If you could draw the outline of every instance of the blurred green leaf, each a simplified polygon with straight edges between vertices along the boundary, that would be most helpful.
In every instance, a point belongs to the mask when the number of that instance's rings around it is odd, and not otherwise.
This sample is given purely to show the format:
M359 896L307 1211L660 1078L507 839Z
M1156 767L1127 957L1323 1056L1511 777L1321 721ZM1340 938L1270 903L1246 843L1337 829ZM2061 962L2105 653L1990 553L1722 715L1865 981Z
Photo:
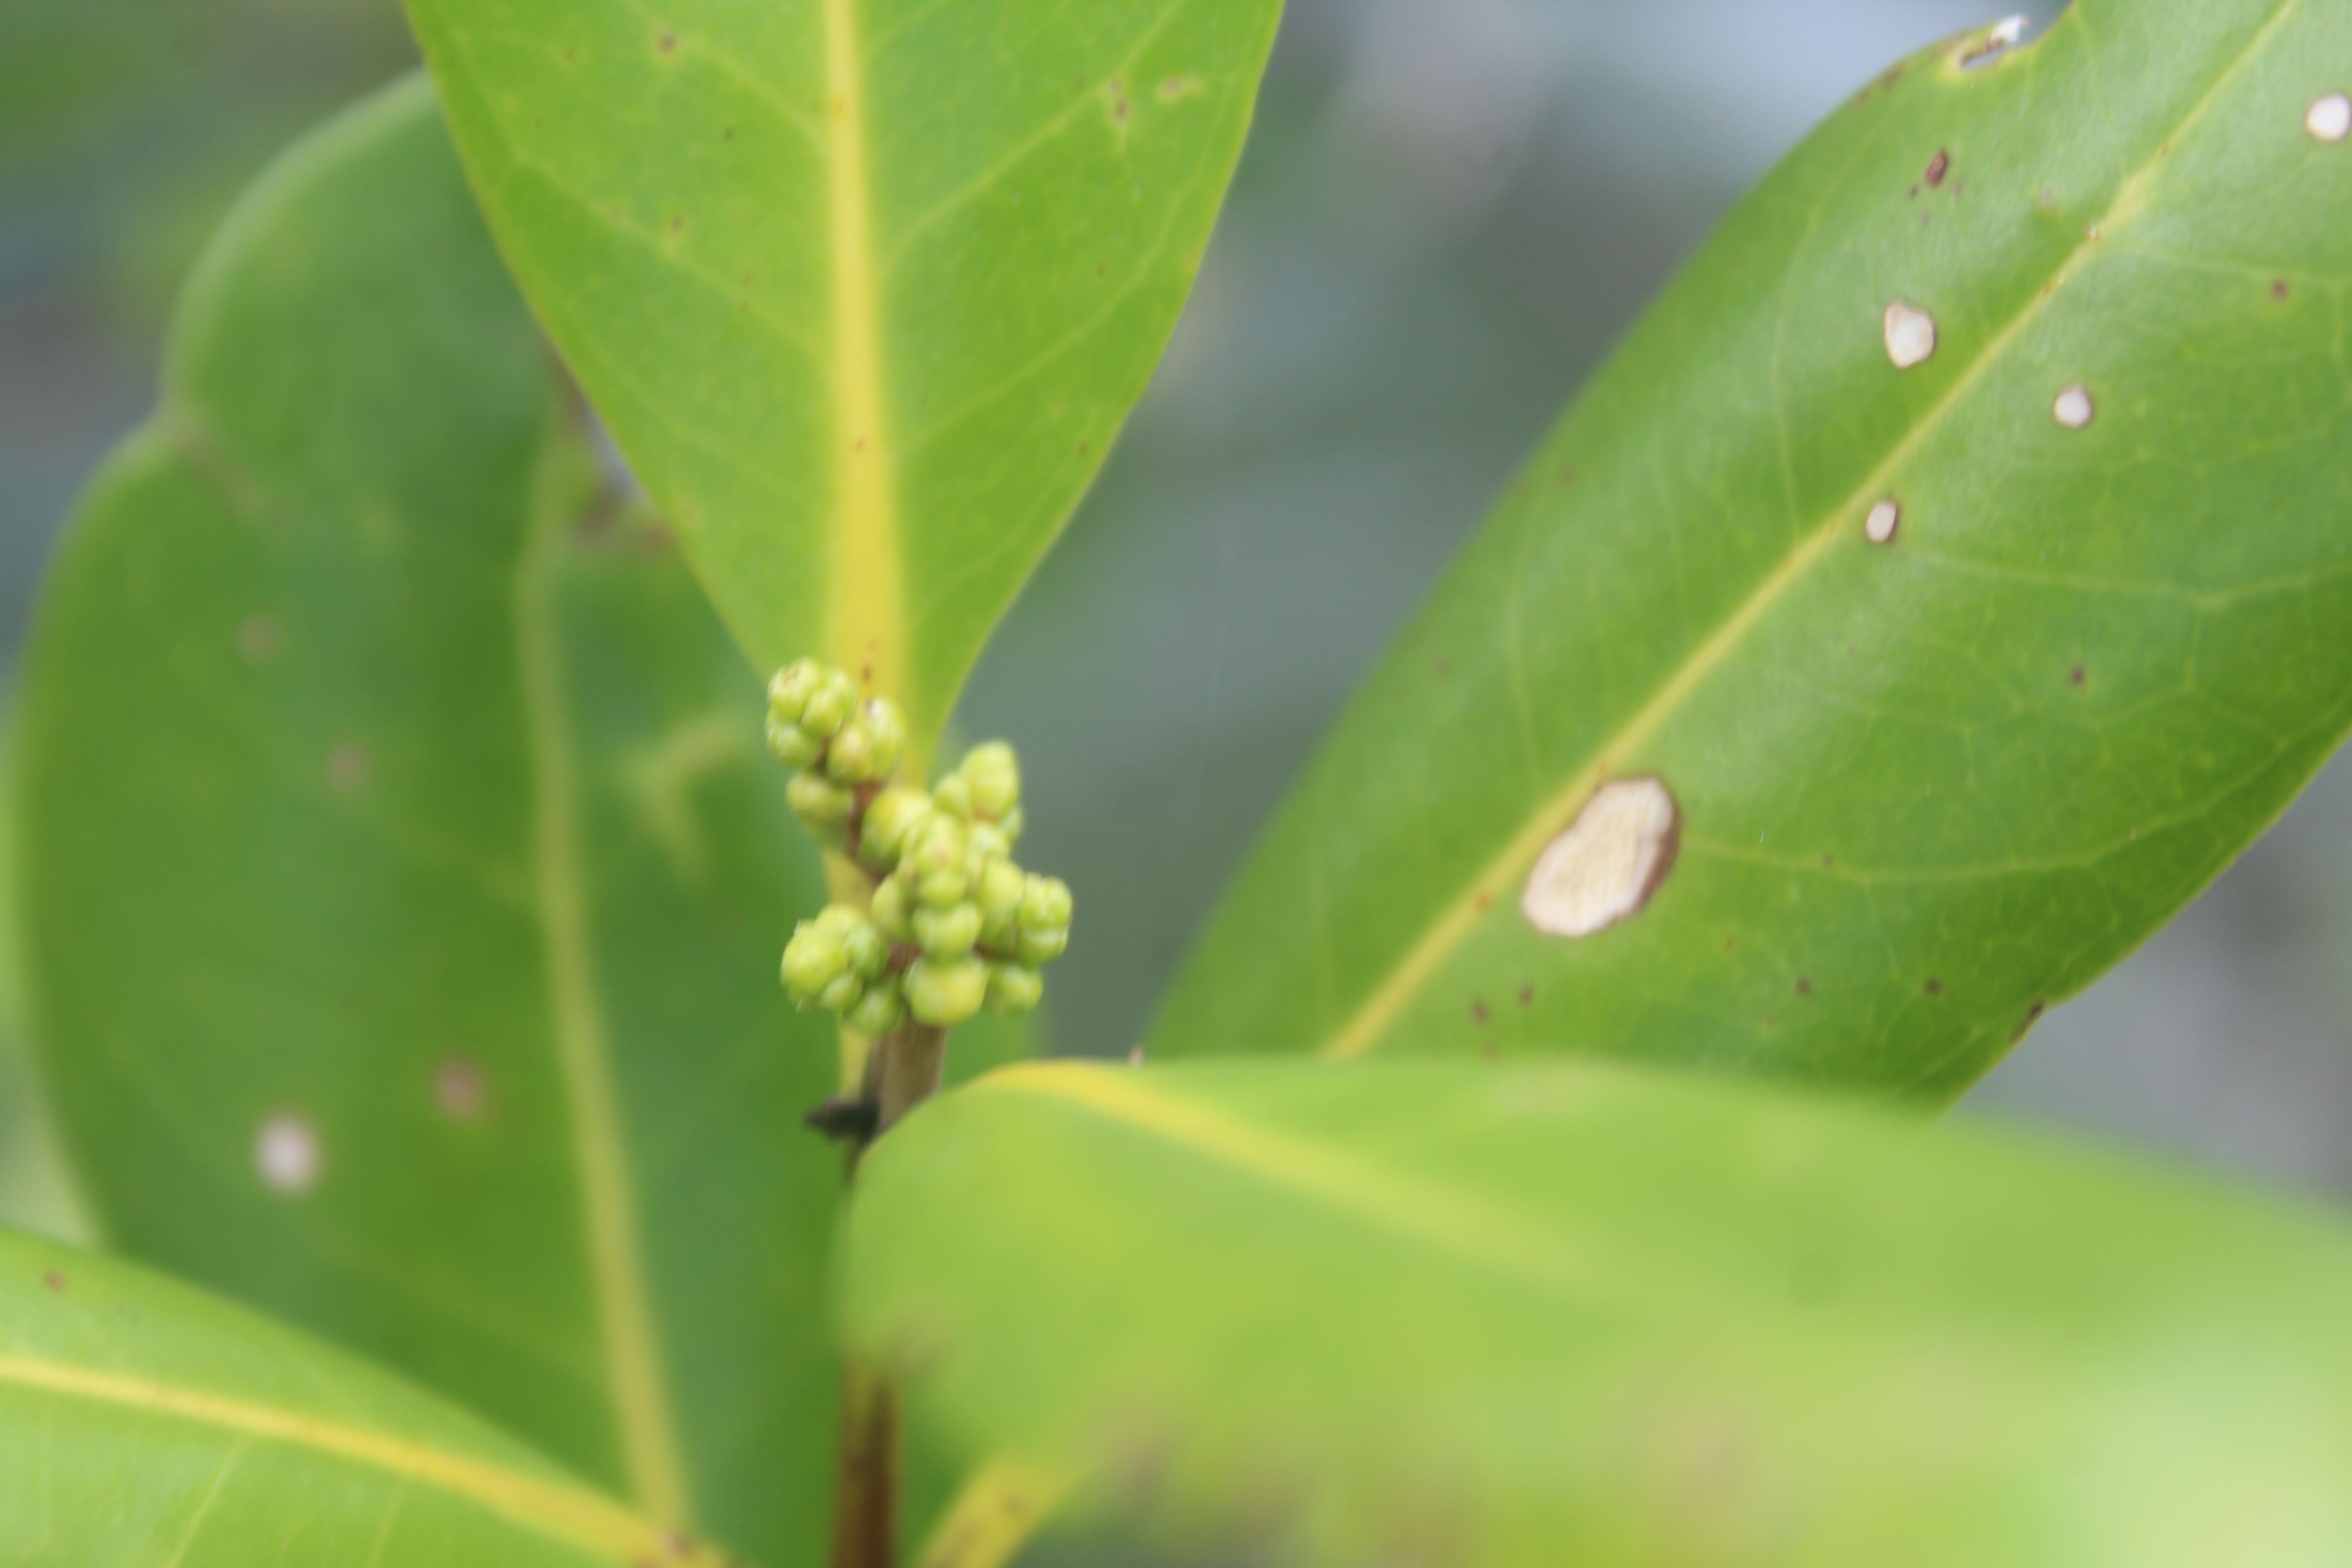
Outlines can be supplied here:
M22 937L16 902L15 728L12 694L0 689L0 1226L79 1240L86 1230L34 1090L23 1024Z
M669 521L743 647L763 669L817 648L905 700L921 751L934 741L977 650L1095 472L1153 366L1190 285L1245 129L1278 0L1114 0L1046 8L1017 0L789 0L748 9L710 0L413 0L409 8L491 224L535 309Z
M1155 1028L1154 1053L1598 1050L1950 1098L2003 1054L2049 1003L2080 989L2189 899L2273 817L2352 723L2352 412L2343 356L2352 152L2304 128L2352 46L2352 11L2274 0L2160 8L2079 0L2040 42L1965 67L1985 30L1910 58L1855 96L1737 209L1573 407L1354 703L1228 898ZM1633 918L1583 938L1543 934L1522 910L1533 868L1587 809L1663 805L1648 776L1671 795L1680 852L1648 894L1633 856L1572 864L1538 905L1549 917L1619 900ZM1898 371L1885 314L1898 304L1933 318L1933 357ZM2087 426L2057 418L2062 394L2086 387ZM1882 500L1900 508L1891 542L1865 535Z
M837 1073L831 1028L787 1008L774 970L792 920L823 901L817 860L791 826L760 737L761 693L676 553L609 483L478 219L422 78L356 110L291 153L230 219L181 309L159 413L103 474L59 550L25 675L22 831L31 1005L50 1081L107 1231L127 1250L325 1332L478 1406L664 1520L696 1523L777 1568L816 1553L825 1516L835 1370L821 1295L840 1159L797 1122Z
M2351 1241L2334 1225L2126 1164L1694 1079L1598 1066L1263 1063L1135 1070L1068 1063L1008 1068L919 1111L868 1158L849 1218L846 1320L858 1350L908 1366L922 1409L966 1451L1087 1475L1094 1506L1142 1516L1175 1539L1330 1563L1916 1564L2150 1568L2336 1563L2352 1552Z
M0 1537L11 1564L82 1568L228 1568L267 1563L284 1568L544 1568L592 1564L669 1568L717 1560L667 1536L478 1419L257 1316L131 1268L27 1239L0 1235L0 1464L11 1479L0 1491Z

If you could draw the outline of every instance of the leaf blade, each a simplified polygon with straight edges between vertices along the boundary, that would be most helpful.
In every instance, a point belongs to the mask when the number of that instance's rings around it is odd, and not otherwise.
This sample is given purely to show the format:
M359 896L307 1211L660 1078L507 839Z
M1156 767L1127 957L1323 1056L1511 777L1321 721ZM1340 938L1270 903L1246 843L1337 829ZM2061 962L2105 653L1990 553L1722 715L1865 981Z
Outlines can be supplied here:
M941 1100L875 1154L852 1209L845 1311L854 1343L911 1366L919 1403L965 1450L1091 1468L1091 1507L1142 1516L1156 1531L1300 1561L1363 1561L1370 1552L1475 1563L1716 1561L2191 1563L2242 1531L2243 1552L2277 1563L2324 1561L2352 1531L2352 1514L2329 1479L2352 1440L2338 1393L2352 1373L2327 1324L2352 1288L2352 1247L2336 1226L2125 1164L1695 1079L1579 1064L1492 1069L1420 1061L1347 1066L1269 1062L1129 1071L1065 1063L1011 1068Z
M2347 171L2295 131L2294 109L2340 21L2293 3L2221 6L2181 26L2078 8L2032 47L1964 71L1965 37L1906 60L1836 114L1739 208L1581 397L1370 683L1238 881L1155 1028L1154 1051L1197 1054L1237 1038L1293 1050L1596 1049L1661 1055L1948 1099L2000 1056L2048 1003L2080 988L2205 882L2278 811L2352 719L2331 684L2278 663L2342 664L2325 636L2345 572L2327 519L2340 472L2325 324L2342 240L2315 219ZM1609 781L1659 776L1677 801L1680 856L1635 919L1584 940L1544 939L1515 913L1534 865ZM1882 306L1920 300L1941 329L1932 358L1898 371L1882 342ZM2055 395L2087 376L2101 411L2079 431L2053 418ZM1891 542L1872 542L1864 519L1883 500L1900 506ZM2075 136L2080 102L2109 106Z
M374 1540L380 1563L646 1563L709 1561L478 1420L278 1326L136 1269L52 1245L5 1235L0 1242L0 1437L13 1476L42 1485L13 1485L0 1503L0 1535L37 1562L128 1563L159 1541L193 1564L277 1546L289 1563L351 1563L353 1540ZM184 1555L201 1540L203 1557Z
M1094 474L1172 327L1239 148L1278 6L1139 0L1043 18L1016 5L804 0L748 18L709 5L416 4L410 10L493 227L541 319L685 542L723 616L762 668L809 651L813 626L827 657L905 700L922 751L933 742L980 644Z
M482 228L422 77L330 126L265 181L216 242L176 320L162 413L109 467L69 530L42 608L26 692L23 814L30 994L58 1105L109 1231L129 1250L350 1343L502 1419L583 1472L781 1564L821 1550L835 1363L821 1303L840 1167L797 1118L833 1087L833 1031L784 1004L772 966L792 919L822 901L820 867L791 823L760 736L761 694L675 552L609 483Z

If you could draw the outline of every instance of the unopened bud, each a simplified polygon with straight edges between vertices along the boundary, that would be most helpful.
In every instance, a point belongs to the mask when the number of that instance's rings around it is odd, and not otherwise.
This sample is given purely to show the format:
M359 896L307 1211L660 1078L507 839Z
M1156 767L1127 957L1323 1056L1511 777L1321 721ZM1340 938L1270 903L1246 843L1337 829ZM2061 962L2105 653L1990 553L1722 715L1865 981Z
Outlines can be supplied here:
M972 902L963 901L944 909L917 908L912 918L916 938L929 957L949 958L970 952L980 936L982 922L980 910Z
M904 785L892 785L882 790L867 806L860 834L859 857L869 868L885 872L895 868L912 834L932 812L928 794Z
M797 925L782 958L782 980L796 1004L804 1007L814 1004L823 990L848 971L848 957L838 937L814 921L803 921Z
M935 806L940 811L956 819L968 822L973 815L969 782L960 773L949 773L934 785L932 796Z
M772 715L766 724L767 743L772 754L786 766L797 769L810 767L823 752L823 742L811 736L796 723L782 720Z
M1013 950L1023 963L1033 965L1041 965L1058 958L1067 948L1069 938L1068 928L1035 930L1024 926L1019 929Z
M1058 878L1033 874L1026 879L1019 921L1025 930L1067 930L1072 917L1073 902L1069 887Z
M854 805L854 795L848 788L812 771L794 774L787 783L786 800L793 814L811 834L824 842L833 842Z
M805 701L799 720L801 726L814 735L829 740L848 721L858 705L856 683L844 671L828 669Z
M1043 979L1035 968L1022 963L998 963L990 964L984 1005L989 1012L1005 1016L1020 1016L1034 1010L1043 996Z
M898 1026L905 1016L905 1005L896 984L872 985L845 1016L844 1021L850 1029L869 1037L877 1037Z
M976 884L973 898L982 920L982 940L992 943L1002 942L1017 923L1025 890L1025 878L1018 867L1007 859L990 861Z
M891 875L877 885L872 897L870 911L878 928L889 938L901 942L914 940L912 912L916 905L904 875Z
M917 960L905 973L905 995L909 1009L919 1021L935 1027L950 1027L973 1016L982 1006L988 987L988 966L981 960L968 955L957 958Z
M771 717L785 723L797 724L802 717L809 699L824 682L825 669L816 659L803 658L775 672L768 687L768 700Z
M990 821L1000 821L1020 803L1020 777L1017 759L1013 748L1003 742L989 742L972 749L962 761L959 772L966 783L972 816Z

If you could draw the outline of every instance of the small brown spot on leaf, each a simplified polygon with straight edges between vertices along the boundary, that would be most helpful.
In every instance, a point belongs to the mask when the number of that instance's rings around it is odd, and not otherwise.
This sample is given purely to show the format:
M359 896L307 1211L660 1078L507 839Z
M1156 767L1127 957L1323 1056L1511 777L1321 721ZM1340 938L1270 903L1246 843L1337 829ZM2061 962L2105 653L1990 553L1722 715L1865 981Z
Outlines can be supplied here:
M1825 853L1821 857L1822 868L1826 870L1833 868L1835 864L1835 858L1833 853Z
M1800 975L1795 982L1795 989L1800 996L1810 996L1812 993L1812 984L1809 977Z
M1128 125L1130 116L1130 106L1126 85L1122 78L1115 76L1108 79L1104 89L1110 119L1114 126L1123 132Z
M479 1118L487 1099L486 1082L480 1067L466 1057L452 1057L443 1061L435 1071L433 1081L434 1099L441 1110L453 1120L470 1121Z
M2022 1040L2045 1011L2046 1002L2037 999L2030 1006L2024 1017L2012 1035L2011 1042L2013 1046Z
M1470 1014L1475 1023L1483 1026L1490 1021L1490 1011L1486 1002L1482 999L1475 999L1470 1005Z
M1573 465L1562 465L1558 471L1558 480L1562 487L1571 486L1576 482L1578 476L1577 470Z
M2071 685L2079 688L2084 686L2086 679L2086 671L2084 666L2078 665L2071 668L2068 678Z
M1927 164L1923 176L1925 184L1932 189L1942 184L1949 167L1949 157L1946 151L1938 150Z
M666 56L675 53L677 40L675 33L666 30L660 34L657 42L657 47L660 53Z
M1534 989L1531 984L1523 984L1517 993L1518 1004L1523 1007L1531 1005L1534 996Z
M668 221L668 232L674 236L682 234L685 226L685 220L681 215L673 215Z
M67 1277L62 1271L53 1268L46 1272L43 1279L44 1287L54 1293L65 1290L68 1281Z
M1926 995L1932 997L1941 995L1945 988L1940 979L1931 976L1924 983L1923 991Z
M568 46L562 50L562 58L567 64L576 61L578 54L577 46Z
M238 645L240 652L248 662L257 665L266 662L275 655L280 645L281 636L278 625L272 617L257 615L247 619L239 629Z
M1491 909L1496 901L1493 890L1482 889L1474 898L1474 907L1478 912L1483 913Z
M355 794L366 785L371 773L371 759L365 747L357 742L346 742L332 749L327 760L325 773L330 784L341 794Z
M2284 279L2278 279L2273 280L2270 287L2270 292L2273 299L2283 300L2289 297L2290 288L2288 280Z
M723 128L722 140L731 142L736 138L736 128L731 123Z

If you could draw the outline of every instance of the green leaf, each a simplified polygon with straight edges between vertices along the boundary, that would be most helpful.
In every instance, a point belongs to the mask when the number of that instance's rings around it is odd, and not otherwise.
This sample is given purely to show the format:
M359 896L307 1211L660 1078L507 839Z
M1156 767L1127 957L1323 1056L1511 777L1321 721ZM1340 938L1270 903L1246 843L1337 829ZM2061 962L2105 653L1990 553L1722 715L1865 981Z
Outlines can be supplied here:
M0 1537L10 1563L30 1568L240 1568L265 1563L282 1568L572 1568L591 1564L677 1568L718 1560L628 1512L501 1433L363 1364L239 1309L134 1268L41 1242L0 1234Z
M2273 817L2352 723L2352 409L2343 365L2352 145L2322 142L2303 123L2352 48L2352 10L2279 0L2158 7L2077 0L2041 40L1965 68L1985 30L1914 56L1858 93L1737 208L1570 411L1363 690L1264 840L1179 983L1150 1043L1159 1055L1259 1048L1318 1052L1598 1050L1950 1098L1999 1058L2047 1004L2080 989L2194 893ZM1655 776L1675 803L1680 852L1633 918L1583 938L1542 934L1521 910L1533 868L1608 784ZM1883 314L1899 300L1933 317L1933 357L1896 370ZM1555 888L1638 905L1643 883L1630 856ZM2095 417L2076 428L2054 417L2063 392L2084 385ZM1626 781L1601 810L1635 827L1643 788ZM1884 500L1901 509L1891 543L1865 536Z
M1184 299L1243 139L1279 0L1097 0L1074 7L1020 0L778 0L751 7L701 0L411 0L409 9L492 227L542 321L682 540L729 625L761 669L817 650L906 701L920 754L933 741L982 643L1090 480L1155 363Z
M79 1239L86 1230L30 1079L29 1049L23 1027L20 924L16 898L16 882L15 731L11 693L0 689L0 1226Z
M2122 1163L1699 1079L1595 1066L1275 1062L1137 1070L1065 1063L1008 1068L919 1110L868 1159L851 1212L845 1316L855 1345L912 1368L919 1404L975 1457L1009 1455L1087 1475L1094 1500L1189 1535L1331 1563L1965 1564L2080 1568L2323 1563L2352 1554L2351 1240L2336 1226Z
M572 402L495 256L421 78L354 112L297 150L247 201L215 247L178 320L160 412L104 474L68 533L43 605L25 689L23 845L35 1033L105 1232L128 1251L331 1335L481 1409L591 1477L778 1568L818 1554L826 1514L836 1373L823 1295L841 1159L799 1121L835 1085L838 1050L828 1021L788 1009L775 971L792 921L824 900L818 860L791 824L760 736L761 692L674 551L598 473Z

